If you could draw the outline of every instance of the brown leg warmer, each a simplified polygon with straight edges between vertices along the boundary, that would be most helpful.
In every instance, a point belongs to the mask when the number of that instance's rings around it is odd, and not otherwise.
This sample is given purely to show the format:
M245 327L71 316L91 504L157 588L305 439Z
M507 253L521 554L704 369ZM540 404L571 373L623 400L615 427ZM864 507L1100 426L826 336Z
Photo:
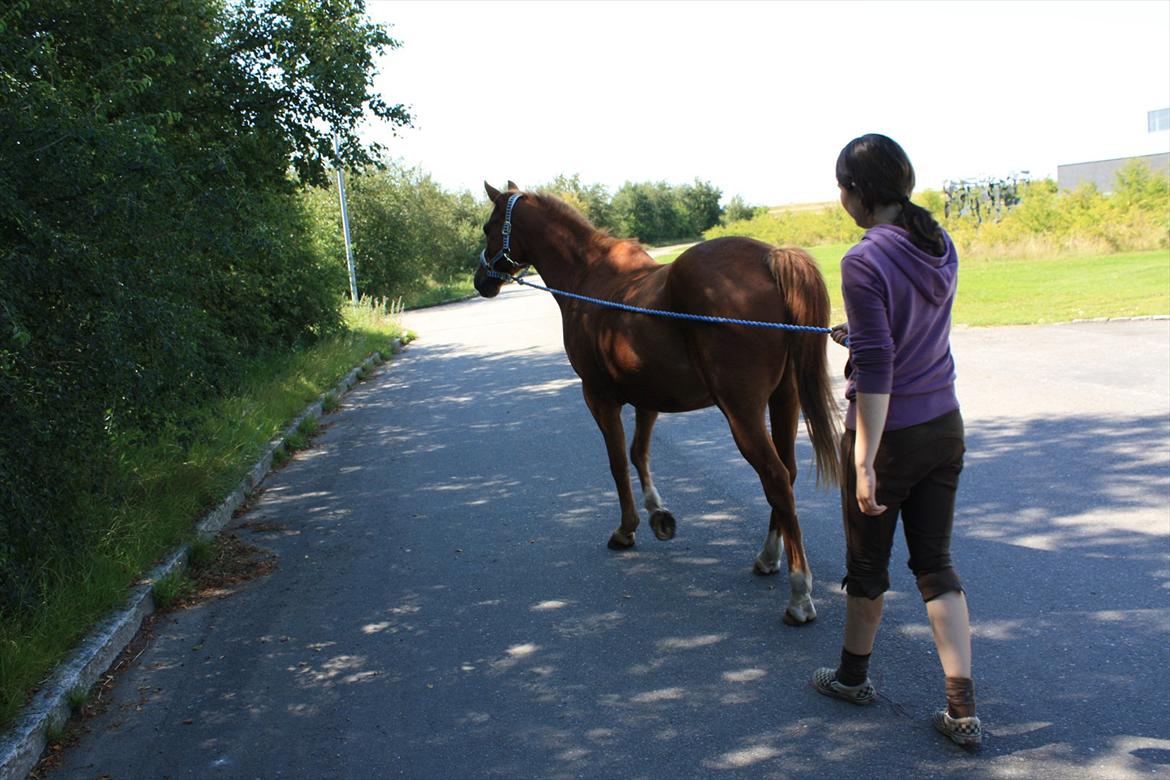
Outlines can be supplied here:
M868 675L868 666L871 654L861 655L852 654L842 647L840 664L836 672L836 679L844 685L851 686L859 685L865 681Z
M976 715L975 694L973 680L969 678L953 677L947 676L946 681L946 693L949 715L954 718L969 717Z

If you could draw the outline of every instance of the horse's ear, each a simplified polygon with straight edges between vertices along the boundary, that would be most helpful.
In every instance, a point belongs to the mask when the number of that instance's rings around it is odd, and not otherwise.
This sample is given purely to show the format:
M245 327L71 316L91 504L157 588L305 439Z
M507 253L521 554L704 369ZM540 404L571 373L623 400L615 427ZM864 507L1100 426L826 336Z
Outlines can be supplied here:
M485 181L484 184L485 190L487 194L490 201L494 203L501 193Z
M507 189L510 191L518 191L520 188L513 181L509 180L507 183Z

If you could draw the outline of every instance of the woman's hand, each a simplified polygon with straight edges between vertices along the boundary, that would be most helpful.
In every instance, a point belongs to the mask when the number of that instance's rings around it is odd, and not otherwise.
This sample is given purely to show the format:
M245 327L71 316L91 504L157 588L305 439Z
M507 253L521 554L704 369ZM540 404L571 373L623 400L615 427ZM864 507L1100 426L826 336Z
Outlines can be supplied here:
M849 328L847 323L842 323L832 327L829 335L833 341L843 346L847 346Z
M857 430L854 457L854 464L856 471L856 495L859 507L864 514L874 516L879 515L888 510L886 506L878 504L876 497L877 476L875 463L888 411L889 394L878 394L857 392L855 401L857 413Z
M856 472L856 496L860 510L866 515L875 516L881 515L888 510L886 506L878 504L876 498L876 487L877 479L876 472L873 466L862 463L855 464Z

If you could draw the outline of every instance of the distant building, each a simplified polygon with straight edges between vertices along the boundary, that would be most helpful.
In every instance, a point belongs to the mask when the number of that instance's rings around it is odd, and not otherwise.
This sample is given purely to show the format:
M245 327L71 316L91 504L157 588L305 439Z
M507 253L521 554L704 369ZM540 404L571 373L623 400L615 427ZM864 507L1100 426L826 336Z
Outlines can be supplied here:
M1152 170L1170 176L1170 153L1157 154L1078 163L1058 166L1057 183L1060 190L1072 190L1084 182L1091 182L1101 193L1111 193L1116 184L1118 172L1126 165L1134 160L1142 162Z
M1170 107L1158 110L1148 112L1147 124L1149 133L1152 133L1170 130Z
M1072 190L1085 181L1092 183L1103 193L1110 193L1115 186L1117 173L1127 164L1136 159L1154 171L1170 176L1170 107L1148 112L1146 137L1131 147L1127 141L1125 145L1132 149L1139 147L1148 150L1158 149L1166 151L1063 165L1057 165L1057 185L1062 190ZM1131 142L1137 139L1129 138Z

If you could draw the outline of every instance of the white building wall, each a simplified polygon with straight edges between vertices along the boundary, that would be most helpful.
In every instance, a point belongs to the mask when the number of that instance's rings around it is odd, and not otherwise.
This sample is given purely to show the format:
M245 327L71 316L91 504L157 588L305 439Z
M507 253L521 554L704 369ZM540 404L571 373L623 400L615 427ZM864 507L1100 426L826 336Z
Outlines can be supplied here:
M1108 139L1099 139L1094 146L1100 155L1093 160L1060 164L1057 170L1057 182L1060 189L1072 190L1083 181L1093 182L1101 192L1111 192L1115 184L1116 173L1131 159L1137 158L1154 170L1170 176L1170 128L1153 132L1149 131L1149 113L1140 116L1140 122L1127 122L1123 131L1115 133Z

